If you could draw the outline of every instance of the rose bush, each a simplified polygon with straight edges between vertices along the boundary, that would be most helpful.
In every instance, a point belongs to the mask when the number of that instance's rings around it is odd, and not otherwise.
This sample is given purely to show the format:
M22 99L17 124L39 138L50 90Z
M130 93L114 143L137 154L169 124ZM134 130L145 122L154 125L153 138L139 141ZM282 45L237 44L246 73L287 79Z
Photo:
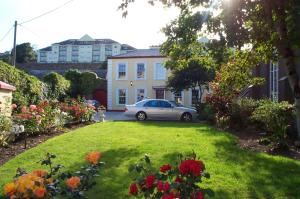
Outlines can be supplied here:
M86 159L88 164L84 166L78 171L74 173L66 172L60 172L62 165L53 165L53 159L57 157L52 154L47 154L45 159L41 161L41 165L45 165L50 168L47 170L35 170L28 173L22 169L18 169L16 177L12 182L8 183L4 186L3 193L6 198L15 199L19 199L54 198L59 195L65 196L69 198L86 198L84 192L91 188L95 183L94 179L98 174L100 166L104 164L103 162L100 162L101 152L95 151L87 154Z
M205 194L211 195L212 191L208 189L203 189L198 184L202 182L202 178L209 178L210 176L205 170L205 165L201 160L197 160L195 153L193 155L184 159L183 160L181 155L180 158L179 165L175 166L168 164L162 165L158 171L154 171L150 168L151 162L149 156L146 155L144 159L146 163L142 162L131 166L129 170L132 171L137 172L141 175L135 181L130 184L129 189L129 194L135 197L139 198L172 199L179 198L184 199L188 198L195 199L204 199Z

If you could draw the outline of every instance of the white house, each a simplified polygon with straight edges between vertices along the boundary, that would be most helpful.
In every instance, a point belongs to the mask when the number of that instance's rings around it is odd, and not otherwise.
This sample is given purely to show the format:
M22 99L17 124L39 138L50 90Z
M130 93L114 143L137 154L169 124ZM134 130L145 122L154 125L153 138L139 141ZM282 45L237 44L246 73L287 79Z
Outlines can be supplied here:
M57 43L55 43L48 47L39 50L37 59L38 63L97 63L102 62L107 60L107 57L129 52L136 49L126 44L121 44L113 40L109 39L94 39L87 35L85 35L79 39L71 39L67 40Z

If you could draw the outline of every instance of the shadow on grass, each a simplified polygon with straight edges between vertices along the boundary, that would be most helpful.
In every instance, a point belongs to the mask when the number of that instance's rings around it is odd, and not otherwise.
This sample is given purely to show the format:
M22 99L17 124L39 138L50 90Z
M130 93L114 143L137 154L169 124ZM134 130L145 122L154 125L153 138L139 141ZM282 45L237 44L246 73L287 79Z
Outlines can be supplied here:
M238 179L243 177L242 181L246 182L248 194L251 198L300 198L300 164L298 164L294 161L283 158L271 157L261 153L250 152L242 149L238 148L234 142L230 141L221 141L217 140L215 144L217 148L216 156L222 164L232 165L233 172L236 166L243 171L243 176L234 176ZM220 192L224 192L223 190Z

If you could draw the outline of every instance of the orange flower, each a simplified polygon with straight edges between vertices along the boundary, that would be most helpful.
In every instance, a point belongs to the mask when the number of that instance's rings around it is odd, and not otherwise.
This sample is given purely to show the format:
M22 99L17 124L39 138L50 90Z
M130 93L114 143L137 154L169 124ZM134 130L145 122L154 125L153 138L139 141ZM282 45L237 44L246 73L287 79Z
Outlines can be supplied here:
M80 178L76 176L74 177L72 177L66 180L67 186L72 189L76 189L80 184Z
M8 196L12 196L16 191L16 187L14 183L9 183L5 185L4 188L4 194Z
M39 188L37 188L34 193L37 198L43 198L44 197L46 192L45 188L41 187Z
M34 170L32 173L37 176L40 177L44 177L49 173L47 171L43 170Z
M90 163L96 165L98 162L99 164L100 156L101 158L101 153L98 151L93 151L95 152L91 152L86 156L86 160Z

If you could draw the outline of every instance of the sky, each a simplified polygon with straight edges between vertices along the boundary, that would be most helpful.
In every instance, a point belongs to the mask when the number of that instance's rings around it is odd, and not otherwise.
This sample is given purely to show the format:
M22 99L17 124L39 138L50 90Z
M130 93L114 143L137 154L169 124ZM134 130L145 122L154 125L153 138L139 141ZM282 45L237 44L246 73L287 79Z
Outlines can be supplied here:
M137 48L147 48L152 45L159 45L165 40L165 36L160 30L180 13L176 8L165 8L161 5L152 6L147 3L147 0L138 0L134 3L130 5L128 18L122 18L122 12L117 9L122 0L75 0L65 6L47 15L17 27L17 44L29 42L37 49L43 48L49 46L54 43L69 39L78 39L86 34L90 35L93 39L100 39L109 38L121 43L125 43ZM0 0L0 41L13 25L15 20L21 23L55 8L67 2L69 0ZM13 28L0 44L0 52L11 50L13 45Z

